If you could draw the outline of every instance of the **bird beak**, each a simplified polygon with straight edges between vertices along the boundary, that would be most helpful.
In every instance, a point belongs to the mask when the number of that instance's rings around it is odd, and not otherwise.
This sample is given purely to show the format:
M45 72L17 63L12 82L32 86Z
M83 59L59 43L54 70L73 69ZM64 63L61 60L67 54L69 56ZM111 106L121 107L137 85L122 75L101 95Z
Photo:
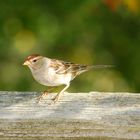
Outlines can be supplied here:
M29 65L29 61L26 60L23 64L24 66L27 65L28 66Z

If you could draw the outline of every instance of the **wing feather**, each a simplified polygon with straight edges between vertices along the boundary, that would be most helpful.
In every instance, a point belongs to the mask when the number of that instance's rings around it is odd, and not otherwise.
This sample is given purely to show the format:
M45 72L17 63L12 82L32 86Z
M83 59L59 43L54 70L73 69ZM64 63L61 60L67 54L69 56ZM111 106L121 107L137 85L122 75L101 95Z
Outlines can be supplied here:
M50 66L55 70L57 74L61 74L72 73L76 74L76 75L81 73L83 70L83 72L87 70L88 70L89 65L88 67L88 65L76 64L75 64L71 62L67 62L59 60L53 59Z
M71 79L73 79L78 75L82 73L91 69L110 68L115 66L113 65L89 65L79 64L75 64L71 62L67 62L60 60L52 59L50 67L51 67L55 70L56 74L64 74L71 73L73 78Z

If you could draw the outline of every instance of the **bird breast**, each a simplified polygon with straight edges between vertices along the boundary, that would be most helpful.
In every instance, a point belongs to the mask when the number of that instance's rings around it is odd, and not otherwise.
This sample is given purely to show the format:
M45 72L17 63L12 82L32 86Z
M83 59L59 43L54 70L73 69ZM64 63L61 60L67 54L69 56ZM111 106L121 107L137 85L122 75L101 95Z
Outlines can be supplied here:
M33 71L33 76L36 81L43 85L48 86L57 86L65 84L66 85L70 83L68 82L70 82L72 78L71 79L72 75L70 73L64 74L57 74L54 69L50 68L43 70L42 69L35 71Z

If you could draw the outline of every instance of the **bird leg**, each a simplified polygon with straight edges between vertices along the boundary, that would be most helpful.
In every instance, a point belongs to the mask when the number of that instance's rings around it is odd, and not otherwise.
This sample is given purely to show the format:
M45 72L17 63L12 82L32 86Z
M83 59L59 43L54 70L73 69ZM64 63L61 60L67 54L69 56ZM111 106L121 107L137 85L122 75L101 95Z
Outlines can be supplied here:
M42 95L40 95L38 99L39 101L40 102L42 98L48 95L54 88L53 86L52 88L45 90Z
M62 90L52 99L55 104L56 100L57 102L60 96L70 85L68 85L70 84L66 85L66 87Z

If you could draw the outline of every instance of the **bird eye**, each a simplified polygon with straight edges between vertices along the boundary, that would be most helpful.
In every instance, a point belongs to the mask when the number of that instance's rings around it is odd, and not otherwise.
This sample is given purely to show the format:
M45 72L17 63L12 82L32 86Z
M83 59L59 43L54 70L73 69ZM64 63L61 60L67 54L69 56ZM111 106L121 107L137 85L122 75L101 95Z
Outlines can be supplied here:
M34 64L37 60L35 59L33 60Z

